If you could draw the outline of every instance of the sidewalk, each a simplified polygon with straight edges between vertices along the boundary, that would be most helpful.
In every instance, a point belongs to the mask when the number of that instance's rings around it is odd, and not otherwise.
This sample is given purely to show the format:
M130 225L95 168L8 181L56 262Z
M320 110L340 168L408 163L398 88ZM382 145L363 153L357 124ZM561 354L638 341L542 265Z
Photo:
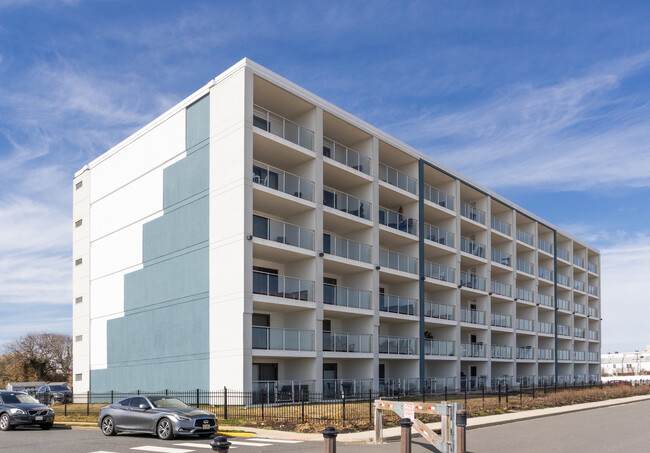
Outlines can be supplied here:
M467 429L483 428L496 425L545 417L625 404L634 403L639 401L650 400L650 395L638 396L565 406L486 416L481 417L469 418ZM234 430L250 432L257 436L272 439L311 441L322 441L322 434L309 434L272 430L235 426L219 426L224 430ZM374 430L354 433L338 434L337 442L346 442L355 443L372 442L374 438ZM391 428L384 428L383 433L384 440L400 439L400 426ZM440 422L427 424L430 428L440 430Z

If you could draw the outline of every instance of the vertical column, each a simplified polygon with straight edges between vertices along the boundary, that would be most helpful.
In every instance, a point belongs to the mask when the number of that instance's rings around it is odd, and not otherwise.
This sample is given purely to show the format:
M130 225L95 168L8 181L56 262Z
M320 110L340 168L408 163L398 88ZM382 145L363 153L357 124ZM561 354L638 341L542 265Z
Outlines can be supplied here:
M486 351L487 365L487 371L486 383L488 386L491 382L492 376L492 359L491 355L492 333L491 317L492 309L492 301L491 296L488 296L488 302L486 308L487 340L486 338L487 350ZM487 270L487 281L491 283L492 277L492 264L491 253L492 249L491 236L491 197L487 195L486 220L487 233L486 246ZM490 292L491 287L487 287L488 295Z
M316 106L315 113L314 144L314 148L316 156L314 181L315 183L315 200L316 206L315 217L315 249L317 253L323 251L323 157L322 153L323 145L323 109ZM315 284L315 299L316 305L315 324L314 329L316 337L315 341L316 351L315 370L316 392L323 392L323 351L322 347L323 329L322 330L324 317L323 310L323 279L324 265L322 257L316 257Z
M418 167L418 200L419 252L419 345L419 381L420 391L423 392L425 388L425 347L424 343L425 321L424 315L425 301L425 285L424 262L425 258L424 247L424 199L423 195L424 191L424 160L419 158Z
M511 210L511 221L512 229L511 227L512 241L512 280L514 283L514 287L513 289L516 293L517 269L517 210ZM512 317L513 333L511 334L512 350L512 362L513 384L516 380L517 374L517 363L516 359L517 337L516 321L517 315L517 301L512 301Z
M372 295L373 303L373 321L372 325L373 345L373 389L379 389L379 329L380 323L379 300L380 274L376 267L379 263L379 194L379 142L377 137L372 137L372 175L373 179L372 194L372 205L373 209L372 216L373 225L372 236L372 262L376 265L373 271Z
M455 282L457 286L456 293L456 306L455 310L457 318L456 341L457 349L456 374L456 388L460 390L461 364L461 329L460 325L461 301L460 276L461 269L461 257L460 253L461 231L460 209L461 203L461 184L459 180L455 180L455 189L454 194L456 201L456 216L455 235L456 239L455 243L456 249L456 265L454 266L456 270L456 280Z
M553 258L554 280L554 326L555 324L554 333L554 348L555 350L554 355L555 359L554 361L555 383L557 386L558 372L558 331L557 327L558 319L558 309L557 298L558 294L557 287L557 273L558 269L557 262L557 250L558 246L557 241L557 231L553 229L553 241L554 245L553 250L554 254Z
M534 274L533 299L536 306L535 310L534 327L534 332L536 340L535 343L535 363L534 367L535 373L535 381L537 381L539 374L539 306L538 299L539 289L538 285L539 265L539 254L538 250L539 238L539 226L538 222L534 222L534 238L533 243L534 249L534 261L533 259L534 266L533 270Z

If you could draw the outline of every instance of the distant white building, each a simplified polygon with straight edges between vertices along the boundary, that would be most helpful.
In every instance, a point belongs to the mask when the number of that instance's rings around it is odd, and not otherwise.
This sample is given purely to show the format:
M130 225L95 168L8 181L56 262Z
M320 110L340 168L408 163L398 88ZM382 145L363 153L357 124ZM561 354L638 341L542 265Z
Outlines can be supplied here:
M602 354L601 364L603 376L607 374L616 376L621 375L650 375L650 345L648 345L644 351L626 352L624 353Z
M8 383L6 386L6 390L11 391L28 391L32 390L35 391L41 386L45 385L45 382L39 382L18 382Z

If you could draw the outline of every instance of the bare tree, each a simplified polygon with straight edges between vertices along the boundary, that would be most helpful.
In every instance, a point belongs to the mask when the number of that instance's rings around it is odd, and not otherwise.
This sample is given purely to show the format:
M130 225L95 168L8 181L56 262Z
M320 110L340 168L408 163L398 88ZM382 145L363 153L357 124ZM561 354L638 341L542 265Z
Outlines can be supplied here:
M25 336L10 342L4 346L5 353L0 358L0 380L7 381L26 381L30 380L45 381L68 381L71 373L72 363L72 338L68 335L43 332L41 333L30 333Z

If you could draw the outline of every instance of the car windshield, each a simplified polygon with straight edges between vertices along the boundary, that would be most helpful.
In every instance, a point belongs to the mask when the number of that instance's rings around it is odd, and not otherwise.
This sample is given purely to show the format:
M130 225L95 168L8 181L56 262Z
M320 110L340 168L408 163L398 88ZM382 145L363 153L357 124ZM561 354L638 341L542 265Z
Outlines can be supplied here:
M169 397L163 396L154 396L149 398L150 402L152 403L154 407L159 408L185 408L189 407L184 403L176 398Z
M50 388L53 391L65 391L70 389L65 385L51 385Z
M40 404L38 400L27 394L21 393L10 393L8 394L2 394L2 400L7 404L17 404L21 403L28 404Z

